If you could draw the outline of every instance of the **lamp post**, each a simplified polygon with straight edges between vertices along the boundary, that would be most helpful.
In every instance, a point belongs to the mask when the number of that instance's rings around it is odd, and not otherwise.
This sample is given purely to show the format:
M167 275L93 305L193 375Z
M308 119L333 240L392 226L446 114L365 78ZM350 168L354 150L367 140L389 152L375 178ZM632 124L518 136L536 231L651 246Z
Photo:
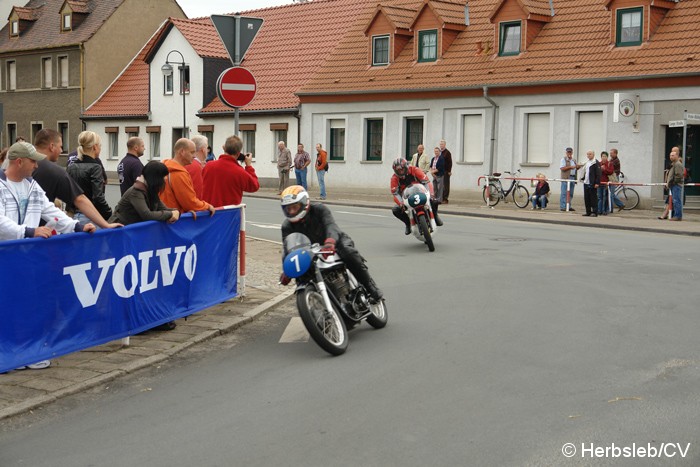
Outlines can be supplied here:
M182 96L183 114L183 129L182 136L187 139L188 135L188 130L186 122L185 78L185 74L189 70L189 66L185 64L184 56L177 50L171 50L166 57L166 63L161 68L164 77L172 76L173 72L173 68L172 64L178 64L178 69L180 73L180 92ZM169 58L171 53L176 53L180 55L181 61L170 61Z

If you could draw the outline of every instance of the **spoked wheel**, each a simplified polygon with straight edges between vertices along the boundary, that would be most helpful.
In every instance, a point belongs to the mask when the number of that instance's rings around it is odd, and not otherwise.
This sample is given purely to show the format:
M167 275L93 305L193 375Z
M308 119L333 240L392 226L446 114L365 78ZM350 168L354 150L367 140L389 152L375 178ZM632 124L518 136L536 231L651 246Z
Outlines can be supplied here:
M380 329L386 326L388 320L388 316L386 304L384 299L383 299L376 303L370 303L370 308L371 314L367 316L367 323L376 329Z
M491 206L497 205L500 200L499 193L497 185L493 183L489 183L483 190L482 195L484 202Z
M427 216L425 215L420 215L418 218L419 223L422 234L425 240L425 242L428 247L430 252L433 252L435 249L434 245L429 228L428 229Z
M618 198L624 203L624 210L631 210L637 207L640 199L638 193L633 188L623 187L617 194Z
M520 208L524 208L528 205L529 197L529 193L527 189L521 185L515 187L512 195L514 203Z
M297 306L299 314L306 328L313 339L322 349L335 356L343 354L347 349L349 342L348 332L344 323L341 317L335 309L327 310L324 301L323 297L316 289L314 285L309 284L306 288L297 292Z

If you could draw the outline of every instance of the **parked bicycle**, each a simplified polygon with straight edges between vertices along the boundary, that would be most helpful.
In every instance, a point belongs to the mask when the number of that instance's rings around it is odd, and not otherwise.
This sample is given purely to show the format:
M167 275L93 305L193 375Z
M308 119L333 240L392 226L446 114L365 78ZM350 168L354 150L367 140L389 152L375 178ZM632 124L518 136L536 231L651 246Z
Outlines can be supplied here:
M514 179L508 189L504 191L500 178L502 174L495 171L488 179L488 184L484 187L482 195L485 202L490 206L494 206L498 204L501 199L508 203L507 197L512 194L513 202L520 208L524 208L528 205L529 199L529 191L519 181ZM502 173L511 175L516 179L522 172L518 169L515 173L507 172Z
M622 185L614 186L614 192L617 197L624 203L624 210L631 210L635 208L639 205L640 198L638 192L632 188ZM620 172L618 177L619 183L624 183L625 179L624 173Z

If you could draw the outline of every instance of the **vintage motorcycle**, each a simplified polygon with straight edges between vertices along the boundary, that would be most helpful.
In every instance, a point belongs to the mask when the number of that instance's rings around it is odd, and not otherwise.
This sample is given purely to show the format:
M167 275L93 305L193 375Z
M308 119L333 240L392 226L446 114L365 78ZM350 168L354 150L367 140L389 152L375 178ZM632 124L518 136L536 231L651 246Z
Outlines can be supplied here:
M286 276L296 279L296 297L298 312L308 332L319 346L334 356L341 355L346 351L349 341L348 330L366 320L368 324L377 329L386 327L388 316L385 300L374 301L345 265L337 253L329 254L320 244L313 244L305 234L294 233L287 236L284 241L286 255L283 261L283 269Z
M415 183L405 188L403 192L403 203L407 214L411 222L412 232L417 239L425 243L428 247L429 251L433 252L435 248L432 236L436 233L437 229L430 202L430 191L423 184Z

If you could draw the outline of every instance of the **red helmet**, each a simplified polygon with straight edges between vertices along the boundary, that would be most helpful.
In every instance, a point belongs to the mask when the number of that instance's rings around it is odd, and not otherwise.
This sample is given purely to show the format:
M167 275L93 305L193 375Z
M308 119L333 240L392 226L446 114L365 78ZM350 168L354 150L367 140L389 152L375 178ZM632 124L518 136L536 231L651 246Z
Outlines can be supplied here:
M392 167L396 175L401 179L403 179L407 175L409 170L408 167L408 163L406 159L399 157L393 161Z

